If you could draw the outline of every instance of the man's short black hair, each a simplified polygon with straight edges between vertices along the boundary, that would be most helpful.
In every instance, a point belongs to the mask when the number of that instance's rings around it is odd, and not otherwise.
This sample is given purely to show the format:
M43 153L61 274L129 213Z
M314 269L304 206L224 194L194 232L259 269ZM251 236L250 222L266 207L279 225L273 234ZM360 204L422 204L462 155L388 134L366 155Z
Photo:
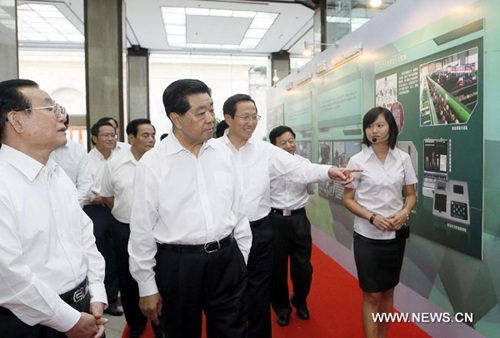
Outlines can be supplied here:
M183 115L191 108L187 96L194 94L206 93L211 97L211 89L202 81L195 79L182 79L173 82L164 90L163 97L163 102L166 113L169 118L171 113L174 112L180 115Z
M132 135L135 137L137 137L138 129L140 125L145 124L150 124L155 129L150 120L146 118L138 118L140 119L135 119L129 122L129 123L126 128L126 131L127 135Z
M19 90L19 88L26 87L34 87L39 88L39 85L35 82L31 80L21 79L14 79L0 82L0 142L2 141L4 136L6 124L7 114L11 111L21 110L31 108L31 103ZM30 111L26 111L25 113L30 115Z
M91 128L91 135L94 136L98 137L99 131L102 126L111 126L114 130L114 126L107 120L103 120L101 119L95 123ZM91 137L92 144L95 145L95 143Z
M161 141L169 135L168 133L163 133L160 137L160 141Z
M293 136L295 140L296 136L296 135L290 127L281 125L281 126L276 127L273 129L272 130L269 135L270 142L274 145L276 145L276 139L282 135L287 132L290 132Z
M119 124L117 120L115 118L111 117L102 117L104 118L100 118L97 122L109 122L109 120L113 120L115 123L117 127L118 128L119 128Z
M398 127L394 117L392 113L388 109L380 107L374 107L365 114L363 118L363 138L362 143L369 147L371 146L372 142L367 138L366 134L366 130L369 126L375 122L379 115L383 114L386 120L389 125L389 135L388 142L391 149L394 149L397 141L398 132Z
M215 135L216 133L216 138L222 137L224 135L224 131L229 127L226 121L225 120L221 120L218 124L216 128Z
M252 99L250 95L244 94L235 94L227 99L224 103L223 106L223 114L226 115L230 115L233 119L236 111L236 106L238 102L245 101L251 101L254 105L257 112L257 107L254 100Z

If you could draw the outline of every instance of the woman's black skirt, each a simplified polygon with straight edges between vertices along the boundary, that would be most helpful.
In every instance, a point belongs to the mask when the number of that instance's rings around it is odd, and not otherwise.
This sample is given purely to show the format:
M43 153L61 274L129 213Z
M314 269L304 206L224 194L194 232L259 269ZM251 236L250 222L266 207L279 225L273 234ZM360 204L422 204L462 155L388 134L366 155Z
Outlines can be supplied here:
M354 233L354 255L357 269L360 288L365 292L373 293L385 291L395 287L399 282L400 273L402 266L406 241L405 239L376 240L367 238L355 232Z

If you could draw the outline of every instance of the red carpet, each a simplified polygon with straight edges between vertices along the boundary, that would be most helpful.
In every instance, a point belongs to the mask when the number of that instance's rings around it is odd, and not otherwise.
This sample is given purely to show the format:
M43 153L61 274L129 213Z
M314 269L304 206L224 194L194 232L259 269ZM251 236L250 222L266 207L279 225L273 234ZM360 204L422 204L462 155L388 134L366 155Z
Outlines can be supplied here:
M361 314L362 293L358 286L357 280L333 260L313 245L312 262L314 270L313 275L313 282L308 300L308 305L311 315L311 319L307 321L300 320L293 311L289 327L278 327L272 310L273 338L298 338L339 337L363 337ZM391 323L387 337L430 337L416 325L410 323ZM149 325L142 337L147 338L155 338ZM128 337L128 328L126 327L123 334L123 338ZM207 336L203 332L203 337Z

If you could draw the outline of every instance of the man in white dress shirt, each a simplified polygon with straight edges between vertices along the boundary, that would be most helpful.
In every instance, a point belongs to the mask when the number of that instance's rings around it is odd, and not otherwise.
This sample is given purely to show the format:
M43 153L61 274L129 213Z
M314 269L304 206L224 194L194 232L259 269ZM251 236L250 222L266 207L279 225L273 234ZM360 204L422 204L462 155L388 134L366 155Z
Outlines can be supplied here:
M137 283L130 274L129 267L129 257L127 249L130 233L130 218L132 202L134 174L138 162L145 153L153 148L155 144L155 129L149 119L135 119L128 124L126 130L131 148L123 154L113 158L108 161L101 188L101 195L105 204L110 208L113 216L112 230L121 300L126 320L129 327L130 337L140 337L143 332L148 319L142 314L139 305L139 295Z
M308 203L309 194L315 194L315 185L295 183L291 181L285 176L274 176L271 180L271 208L270 219L275 231L274 249L275 247L273 274L271 286L271 303L276 314L278 325L285 326L289 324L292 308L290 304L288 285L288 260L290 256L290 275L293 287L292 303L297 309L297 314L300 319L308 320L310 316L306 300L309 293L312 280L311 252L312 248L311 225L307 217L305 207ZM270 132L269 139L272 144L286 151L303 162L310 163L309 160L296 154L295 134L292 129L286 126L278 126Z
M49 156L52 151L66 142L65 129L65 111L31 80L17 80L0 81L0 234L0 335L4 337L99 337L103 335L106 320L102 315L107 300L103 283L104 273L104 260L96 248L90 220L81 209L78 202L76 189L66 174Z
M105 284L109 305L105 313L117 316L123 315L122 311L118 309L118 293L119 289L113 240L111 231L112 221L112 216L110 210L104 203L101 196L101 186L108 160L118 156L125 151L122 149L116 149L116 130L112 124L106 121L101 121L95 123L91 128L92 141L94 148L88 153L93 182L92 196L88 204L83 209L92 220L94 224L94 234L96 238L97 247L104 257L106 262Z
M115 129L116 135L117 133L117 139L116 137L115 142L114 151L118 153L124 152L130 149L131 145L127 143L119 141L118 142L119 135L120 129L119 131L119 126L118 122L115 118L111 117L103 117L98 120L97 123L102 122L109 122Z
M246 264L252 239L248 218L242 213L241 197L232 155L228 148L212 138L215 122L214 110L210 89L200 80L185 79L173 82L164 90L163 101L166 113L173 125L172 132L156 147L144 155L136 168L129 240L130 269L139 286L140 306L144 314L158 325L160 316L167 337L201 337L202 310L206 315L207 338L218 337L238 338L246 336L246 313L245 292L247 276Z
M248 334L250 338L262 338L271 337L270 300L270 287L273 264L273 229L270 223L268 215L271 210L270 201L270 182L272 177L286 175L291 181L304 184L335 179L347 184L353 180L351 173L354 169L349 170L323 165L312 164L303 162L281 149L252 136L260 118L255 103L249 95L241 94L236 94L227 99L223 107L224 116L229 127L224 136L218 140L227 145L234 155L237 176L243 195L242 209L249 219L252 231L253 239L248 264L248 282L247 293L249 305Z
M93 183L88 156L84 148L79 144L69 139L66 144L59 147L52 152L50 156L55 162L61 166L77 188L78 192L78 199L81 207L88 203L91 195L91 190ZM65 124L67 130L69 123L69 117L68 114Z

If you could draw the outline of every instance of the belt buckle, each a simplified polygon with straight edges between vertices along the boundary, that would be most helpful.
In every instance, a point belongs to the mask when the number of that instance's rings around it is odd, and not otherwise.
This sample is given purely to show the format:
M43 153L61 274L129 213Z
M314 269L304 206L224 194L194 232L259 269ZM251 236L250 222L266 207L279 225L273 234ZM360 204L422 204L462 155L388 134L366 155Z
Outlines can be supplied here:
M76 303L80 302L81 301L85 298L86 293L85 291L86 287L84 286L80 288L73 294L73 302Z
M290 210L283 210L283 216L290 216L292 215L292 211Z
M220 242L217 240L218 241L209 242L204 245L204 249L207 254L213 253L219 251L221 248ZM209 247L213 244L216 243L217 245L217 247L213 249L212 249Z

